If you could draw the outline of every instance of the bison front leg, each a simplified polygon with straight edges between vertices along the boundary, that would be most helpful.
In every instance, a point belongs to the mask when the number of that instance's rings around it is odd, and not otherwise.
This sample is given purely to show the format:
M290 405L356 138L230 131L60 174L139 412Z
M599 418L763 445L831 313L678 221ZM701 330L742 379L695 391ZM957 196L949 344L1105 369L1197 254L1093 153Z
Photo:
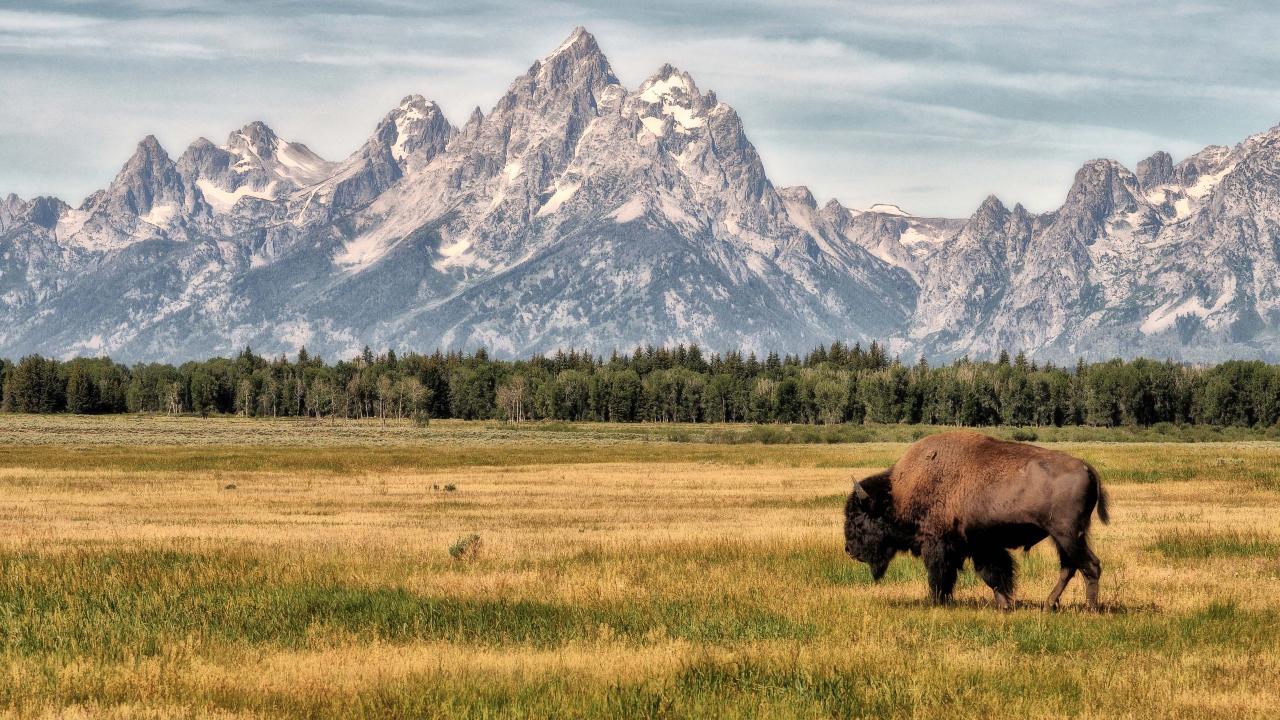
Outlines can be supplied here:
M965 557L955 541L946 537L925 539L921 544L921 555L926 567L931 599L934 604L947 604L951 599L958 573Z
M972 557L976 573L993 591L995 602L1000 610L1012 610L1015 602L1014 597L1015 572L1012 558L1007 549L996 547L994 548L982 548L974 552Z

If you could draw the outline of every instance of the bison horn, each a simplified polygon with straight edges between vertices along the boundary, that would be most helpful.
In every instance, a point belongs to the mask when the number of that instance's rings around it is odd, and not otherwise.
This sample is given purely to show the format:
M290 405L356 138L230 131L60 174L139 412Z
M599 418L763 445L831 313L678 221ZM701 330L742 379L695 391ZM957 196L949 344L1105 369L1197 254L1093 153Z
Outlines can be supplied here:
M856 483L854 487L854 493L856 498L860 501L864 501L869 499L869 495L861 483Z

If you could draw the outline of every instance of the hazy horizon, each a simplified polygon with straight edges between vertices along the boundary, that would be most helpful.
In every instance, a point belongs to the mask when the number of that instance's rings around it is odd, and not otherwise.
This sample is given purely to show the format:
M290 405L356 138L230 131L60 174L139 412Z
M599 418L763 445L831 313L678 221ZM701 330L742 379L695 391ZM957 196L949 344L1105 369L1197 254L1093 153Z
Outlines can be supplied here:
M405 95L419 93L438 102L456 126L478 105L486 113L514 78L581 24L594 34L623 84L633 89L665 62L690 72L698 85L738 109L775 185L805 184L823 201L833 197L855 208L888 201L921 215L968 216L988 193L1041 212L1058 206L1081 162L1111 156L1130 166L1156 150L1168 150L1178 160L1208 144L1231 144L1280 123L1280 51L1269 35L1280 23L1280 9L1258 2L1189 2L1116 8L1105 2L896 3L892 8L868 3L658 2L619 8L596 2L515 3L504 0L469 5L368 0L359 3L231 2L214 6L181 0L19 2L0 8L0 90L11 100L0 107L0 194L56 195L73 204L109 182L143 136L153 133L174 157L200 135L219 143L234 129L261 118L287 139L303 142L328 159L341 159L362 143L381 117Z

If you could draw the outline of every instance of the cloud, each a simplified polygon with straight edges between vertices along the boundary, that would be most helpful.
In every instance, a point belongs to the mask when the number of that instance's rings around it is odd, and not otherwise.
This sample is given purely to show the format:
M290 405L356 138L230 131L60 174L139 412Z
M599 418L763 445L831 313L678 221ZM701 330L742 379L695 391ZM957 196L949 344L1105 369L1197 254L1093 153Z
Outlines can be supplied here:
M30 33L63 32L93 25L97 22L91 18L70 14L0 9L0 32L9 33Z
M197 133L220 137L249 118L265 117L330 156L343 156L362 141L379 117L405 93L420 92L440 101L456 122L475 104L488 108L511 80L579 23L593 30L623 80L633 87L665 62L674 63L737 108L776 181L891 201L880 189L909 192L918 210L958 213L997 185L1026 190L1028 203L1049 207L1065 190L1060 176L1085 159L1110 153L1129 163L1160 147L1184 153L1209 143L1231 143L1280 120L1280 50L1271 36L1280 14L1271 4L1245 1L1120 4L1098 0L854 3L841 0L663 0L626 4L603 0L424 2L405 0L229 0L216 4L191 0L17 0L0 13L0 92L18 100L0 106L1 131L36 139L51 166L34 171L29 162L0 164L0 189L85 193L108 179L138 136L152 131L170 144L183 144ZM97 157L91 173L78 158Z

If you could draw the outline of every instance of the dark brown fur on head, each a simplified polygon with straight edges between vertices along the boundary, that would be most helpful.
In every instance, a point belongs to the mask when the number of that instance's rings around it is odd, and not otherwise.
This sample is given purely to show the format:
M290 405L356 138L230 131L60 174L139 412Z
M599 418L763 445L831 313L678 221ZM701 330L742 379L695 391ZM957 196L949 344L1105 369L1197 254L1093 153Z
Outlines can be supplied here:
M855 484L846 502L844 530L845 536L845 551L851 558L867 563L870 567L873 579L878 582L884 575L892 559L900 552L912 549L912 532L894 520L892 498L889 481L891 471L885 471Z

